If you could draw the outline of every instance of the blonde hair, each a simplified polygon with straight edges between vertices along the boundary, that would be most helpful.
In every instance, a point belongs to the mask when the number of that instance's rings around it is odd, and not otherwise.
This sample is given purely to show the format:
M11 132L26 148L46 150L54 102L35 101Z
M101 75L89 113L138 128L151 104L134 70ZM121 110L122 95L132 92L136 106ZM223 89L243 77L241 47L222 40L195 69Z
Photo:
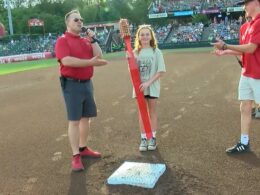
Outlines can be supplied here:
M157 45L157 40L155 34L150 25L149 25L143 24L145 25L141 25L139 26L135 36L135 39L134 50L138 52L139 53L141 51L142 47L141 43L139 39L140 31L144 29L148 29L150 32L152 38L150 42L150 46L155 50L158 46Z
M65 15L65 23L66 23L70 15L75 14L73 13L80 14L79 10L75 10L77 9L73 10L69 12Z

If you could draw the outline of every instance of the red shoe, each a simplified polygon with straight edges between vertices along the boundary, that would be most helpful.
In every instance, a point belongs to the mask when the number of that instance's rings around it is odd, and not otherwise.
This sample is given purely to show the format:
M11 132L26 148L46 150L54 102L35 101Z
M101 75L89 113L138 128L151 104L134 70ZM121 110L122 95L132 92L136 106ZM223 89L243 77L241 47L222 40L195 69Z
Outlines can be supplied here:
M86 157L99 158L101 157L101 153L100 153L96 151L92 151L90 148L86 147L84 151L80 152L80 154L82 157Z
M71 165L73 171L80 171L84 170L84 167L82 163L80 154L73 156L72 162Z

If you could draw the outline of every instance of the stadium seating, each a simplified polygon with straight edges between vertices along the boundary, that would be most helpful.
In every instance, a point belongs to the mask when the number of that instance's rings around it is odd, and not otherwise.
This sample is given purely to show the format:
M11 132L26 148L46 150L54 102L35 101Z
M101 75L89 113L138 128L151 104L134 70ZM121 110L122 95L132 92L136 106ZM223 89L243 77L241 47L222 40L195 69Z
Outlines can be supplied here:
M158 41L158 43L163 43L167 37L171 30L172 29L172 25L170 24L168 24L168 25L156 27L156 29L155 27L156 37Z
M152 13L161 13L166 11L167 12L177 11L188 10L200 10L202 5L202 1L200 0L181 0L183 1L177 0L165 0L157 1L159 0L154 0L150 6L149 8L149 12Z
M204 9L216 7L220 8L231 7L237 6L237 2L238 4L239 0L208 0L210 1L206 0L203 5L203 7Z
M31 53L46 52L54 52L54 46L56 42L57 37L50 34L50 35L45 36L31 37L28 35L23 35L18 39L12 39L9 41L2 41L0 45L0 56L7 56L14 55Z
M201 41L204 25L201 23L197 23L199 24L191 25L193 24L185 25L180 25L177 27L173 27L173 29L166 41L168 43L177 43L192 42L196 42Z
M229 22L227 23L229 24L224 24L224 22L216 23L218 24L212 23L210 26L210 30L211 30L210 34L208 38L209 41L211 41L216 38L220 38L224 40L229 40L238 39L239 37L240 22L237 20L233 20Z

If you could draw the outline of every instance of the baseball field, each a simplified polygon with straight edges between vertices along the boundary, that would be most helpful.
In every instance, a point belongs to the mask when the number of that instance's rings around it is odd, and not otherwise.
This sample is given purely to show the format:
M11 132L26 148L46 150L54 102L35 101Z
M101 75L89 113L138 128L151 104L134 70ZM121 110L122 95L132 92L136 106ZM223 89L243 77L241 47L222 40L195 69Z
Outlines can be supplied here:
M188 194L197 195L228 195L233 194L240 195L260 195L260 120L253 120L250 138L251 152L232 156L226 154L225 149L235 144L240 135L240 121L239 102L237 98L237 88L241 70L234 57L217 57L211 54L210 49L164 50L167 73L161 78L161 96L159 100L158 109L160 127L157 134L158 146L157 151L141 153L138 151L139 139L137 108L135 101L131 98L132 88L124 52L105 55L109 62L107 66L95 68L95 75L93 79L95 91L95 97L98 109L98 117L92 120L88 141L90 147L99 150L103 155L101 159L84 159L85 171L78 173L73 173L70 168L71 156L71 151L68 140L66 115L58 77L58 66L55 59L0 65L0 156L0 195L46 195L58 194L81 195L106 195L110 194L123 195L132 195L136 194L147 195L184 195ZM125 160L140 162L165 163L167 167L165 174L161 177L153 190L127 186L109 186L105 181Z

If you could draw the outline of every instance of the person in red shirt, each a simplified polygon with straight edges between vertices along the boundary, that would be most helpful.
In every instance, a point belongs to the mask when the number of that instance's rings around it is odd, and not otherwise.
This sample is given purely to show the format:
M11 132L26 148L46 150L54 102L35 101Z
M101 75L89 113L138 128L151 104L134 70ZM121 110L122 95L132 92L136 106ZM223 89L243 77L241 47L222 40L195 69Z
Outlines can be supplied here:
M233 55L238 55L242 56L242 72L240 81L239 86L239 99L241 102L240 106L241 118L241 137L239 142L233 146L227 149L226 152L230 154L234 153L238 153L245 152L250 150L249 139L249 133L252 119L251 112L252 105L254 100L258 105L260 102L260 0L245 0L239 3L244 5L245 10L248 16L252 18L250 22L242 26L240 30L240 45L233 45L227 44L223 41L219 40L215 43L211 44L215 47L217 54L225 53L225 51Z
M57 58L60 65L60 78L62 90L66 106L68 118L68 134L73 154L72 162L71 166L73 171L79 171L84 169L81 159L81 157L101 157L101 153L92 150L87 147L87 133L90 127L90 118L97 116L96 106L93 93L93 87L91 79L93 76L93 66L100 66L108 64L106 60L101 59L102 53L101 49L94 37L94 31L88 30L85 37L81 37L80 35L83 24L83 20L78 10L74 10L66 14L65 19L67 30L64 35L58 38L55 47L56 58Z

